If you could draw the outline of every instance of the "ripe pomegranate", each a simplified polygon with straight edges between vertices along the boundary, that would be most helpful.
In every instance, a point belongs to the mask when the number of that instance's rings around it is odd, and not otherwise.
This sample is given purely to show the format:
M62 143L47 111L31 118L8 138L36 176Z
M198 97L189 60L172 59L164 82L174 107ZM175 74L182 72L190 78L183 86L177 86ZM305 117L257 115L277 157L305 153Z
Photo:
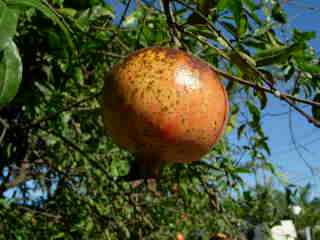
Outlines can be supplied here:
M136 167L140 169L140 175L147 176L156 175L160 166L166 163L189 163L200 159L218 140L221 135L226 124L229 106L226 92L215 71L205 62L183 51L169 48L153 47L140 50L131 54L120 63L114 66L111 72L106 75L103 98L103 114L106 131L111 135L115 143L122 147L127 149L136 155Z
M178 233L176 236L176 240L185 240L184 235L182 233Z

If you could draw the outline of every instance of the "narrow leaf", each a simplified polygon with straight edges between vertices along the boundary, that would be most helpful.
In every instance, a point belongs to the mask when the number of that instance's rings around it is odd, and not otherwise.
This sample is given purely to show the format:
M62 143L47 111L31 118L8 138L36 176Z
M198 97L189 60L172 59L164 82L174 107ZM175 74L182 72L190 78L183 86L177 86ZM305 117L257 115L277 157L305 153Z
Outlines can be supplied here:
M252 103L248 101L247 102L247 106L249 111L252 116L254 122L259 122L260 120L260 110Z
M298 66L300 70L313 74L320 74L320 65L316 64L309 63L304 61L296 60Z
M258 9L258 5L254 2L256 1L250 0L242 0L242 2L251 10L249 11L254 11Z
M274 48L266 50L264 50L258 53L255 57L256 62L258 67L259 66L271 65L273 64L282 63L286 61L296 52L302 49L300 44L292 44L291 46Z
M247 75L251 77L252 78L259 78L254 70L256 64L255 60L245 53L243 52L235 52L233 51L229 53L229 55L231 62L237 66L241 71L242 73Z
M242 124L238 129L237 131L237 135L238 139L240 139L246 127L246 124Z
M316 33L315 31L303 32L300 31L296 29L294 29L293 32L293 39L297 42L303 42L311 40L315 38L316 37Z
M242 12L242 4L240 0L220 0L217 6L217 8L219 11L223 11L228 9L229 10L232 12L235 21L238 26L240 25L240 20Z

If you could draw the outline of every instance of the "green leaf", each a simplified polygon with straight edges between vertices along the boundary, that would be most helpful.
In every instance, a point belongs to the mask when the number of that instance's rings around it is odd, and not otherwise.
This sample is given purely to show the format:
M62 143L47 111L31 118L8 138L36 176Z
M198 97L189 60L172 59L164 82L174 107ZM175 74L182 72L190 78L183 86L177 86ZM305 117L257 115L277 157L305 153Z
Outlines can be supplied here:
M284 24L287 23L287 16L283 10L280 4L278 3L277 3L273 6L271 14L272 18L280 23Z
M295 68L293 64L289 64L289 65L285 67L283 71L286 82L287 81L290 79L291 79L291 78L295 72Z
M291 45L286 47L279 47L273 48L266 50L261 51L255 55L254 60L255 58L257 66L262 66L275 64L280 63L282 63L286 61L295 53L301 50L302 48L303 47L299 44L295 43Z
M222 21L221 23L227 31L231 34L236 37L237 35L238 30L237 29L233 24L225 21Z
M247 125L245 124L244 124L240 125L240 126L237 130L237 136L239 140L242 135Z
M77 14L77 10L76 10L72 8L62 8L58 10L60 14L64 15L65 16L73 18Z
M65 233L64 232L60 232L51 238L53 239L51 240L59 239L63 239L65 237Z
M124 176L128 174L129 167L128 162L129 161L116 159L111 162L110 171L112 176L116 177L120 176Z
M40 11L47 17L57 24L61 29L65 35L68 43L70 47L74 50L76 49L71 36L70 34L71 30L69 27L63 20L55 10L50 5L47 1L33 0L11 0L9 1L8 2L8 6L12 6L19 7L23 6L35 8Z
M258 139L257 140L256 145L257 147L261 147L263 149L270 155L271 153L270 149L267 143L267 139L268 139L267 137L263 137Z
M0 107L5 105L11 101L17 93L22 77L22 64L21 59L16 46L14 42L11 40L4 49L2 56L0 60Z
M295 41L296 42L303 42L311 40L315 38L316 37L316 33L315 31L303 32L300 31L296 29L294 29L293 32L293 38Z
M252 78L254 78L258 77L255 71L254 70L256 63L254 59L250 56L244 52L235 52L233 51L229 53L229 55L231 62L237 66L241 71L242 73L246 74Z
M254 11L258 9L258 7L256 3L252 0L242 0L243 3L252 11Z
M96 6L92 8L91 7L90 20L94 20L100 17L104 17L109 16L110 18L114 18L115 16L111 8L100 6Z
M238 28L238 33L239 37L243 36L247 31L249 25L248 24L248 20L246 15L244 14L242 14L240 20Z
M265 162L264 165L265 168L269 170L272 174L276 175L276 171L277 172L275 167L272 163L268 162Z
M18 18L18 14L17 10L13 9L7 7L5 3L0 0L0 50L4 48L5 46L15 34L16 33L16 29Z
M217 6L218 11L223 11L227 9L231 11L234 17L235 21L238 26L240 26L240 22L242 11L242 5L241 0L220 0Z
M267 41L270 45L270 42L272 46L275 47L280 47L284 46L284 45L279 39L276 35L274 31L271 29L265 33L266 36L268 40Z
M303 61L296 59L297 64L300 70L313 74L320 74L320 65L318 64L314 64Z
M74 70L73 75L74 78L78 83L83 84L84 82L84 76L82 71L80 67L76 67Z
M252 116L254 122L259 122L260 120L260 111L255 105L248 101L247 100L247 105L248 109Z
M312 114L315 119L319 121L320 121L320 107L314 106L312 106ZM317 93L314 98L313 101L320 103L320 93Z
M226 134L232 133L230 132L233 130L236 125L237 120L238 116L239 109L238 106L234 105L234 106L231 112L231 117L230 115L229 119L226 129Z
M268 100L265 92L263 91L257 91L256 94L259 99L260 103L260 109L262 109L262 110L266 107L267 103Z
M130 15L126 17L122 24L123 24L124 27L129 27L135 25L138 21L143 15L143 11L141 9L137 9L139 10L136 10L130 14Z
M259 49L264 49L266 45L266 42L257 37L254 37L250 35L249 36L239 41L242 41L240 42L250 47L256 48Z
M234 169L233 172L233 173L244 174L249 174L252 172L247 168L242 167L238 167Z

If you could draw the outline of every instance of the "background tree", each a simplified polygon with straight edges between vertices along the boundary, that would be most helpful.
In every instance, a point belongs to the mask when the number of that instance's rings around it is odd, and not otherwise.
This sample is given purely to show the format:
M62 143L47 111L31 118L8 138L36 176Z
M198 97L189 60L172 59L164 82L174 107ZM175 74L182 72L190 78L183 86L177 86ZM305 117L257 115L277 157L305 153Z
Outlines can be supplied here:
M264 218L258 203L254 203L256 218L250 222L251 214L242 211L252 204L248 194L255 195L255 190L249 189L242 179L241 174L255 173L260 169L266 170L277 176L277 171L267 158L270 153L266 134L261 126L261 112L268 103L270 93L287 104L312 124L319 127L319 58L307 42L316 36L313 32L303 32L296 29L289 33L287 39L280 37L282 28L288 21L279 1L220 0L208 5L203 1L121 1L117 2L58 0L45 1L35 0L0 0L0 218L0 239L172 239L178 231L184 233L187 239L207 239L215 233L224 232L239 239L239 233L244 232L260 221L281 218L281 214ZM207 61L223 77L232 103L232 109L226 135L202 161L188 165L176 165L165 168L157 183L143 183L136 187L120 178L127 174L129 166L134 160L131 154L114 145L111 139L104 134L99 103L105 74L112 66L134 50L153 45L179 47ZM227 135L236 131L239 140L246 139L245 145L230 140ZM244 163L237 161L240 154L250 155L250 160ZM238 116L242 113L246 114L243 122Z

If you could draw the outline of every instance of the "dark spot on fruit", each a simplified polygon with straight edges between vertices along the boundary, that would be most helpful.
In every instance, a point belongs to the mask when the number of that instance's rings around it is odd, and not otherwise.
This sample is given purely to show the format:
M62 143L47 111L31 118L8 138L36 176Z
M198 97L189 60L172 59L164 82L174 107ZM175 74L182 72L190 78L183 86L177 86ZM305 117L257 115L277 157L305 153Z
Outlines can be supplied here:
M161 109L161 111L166 112L170 109L166 106L163 106Z

